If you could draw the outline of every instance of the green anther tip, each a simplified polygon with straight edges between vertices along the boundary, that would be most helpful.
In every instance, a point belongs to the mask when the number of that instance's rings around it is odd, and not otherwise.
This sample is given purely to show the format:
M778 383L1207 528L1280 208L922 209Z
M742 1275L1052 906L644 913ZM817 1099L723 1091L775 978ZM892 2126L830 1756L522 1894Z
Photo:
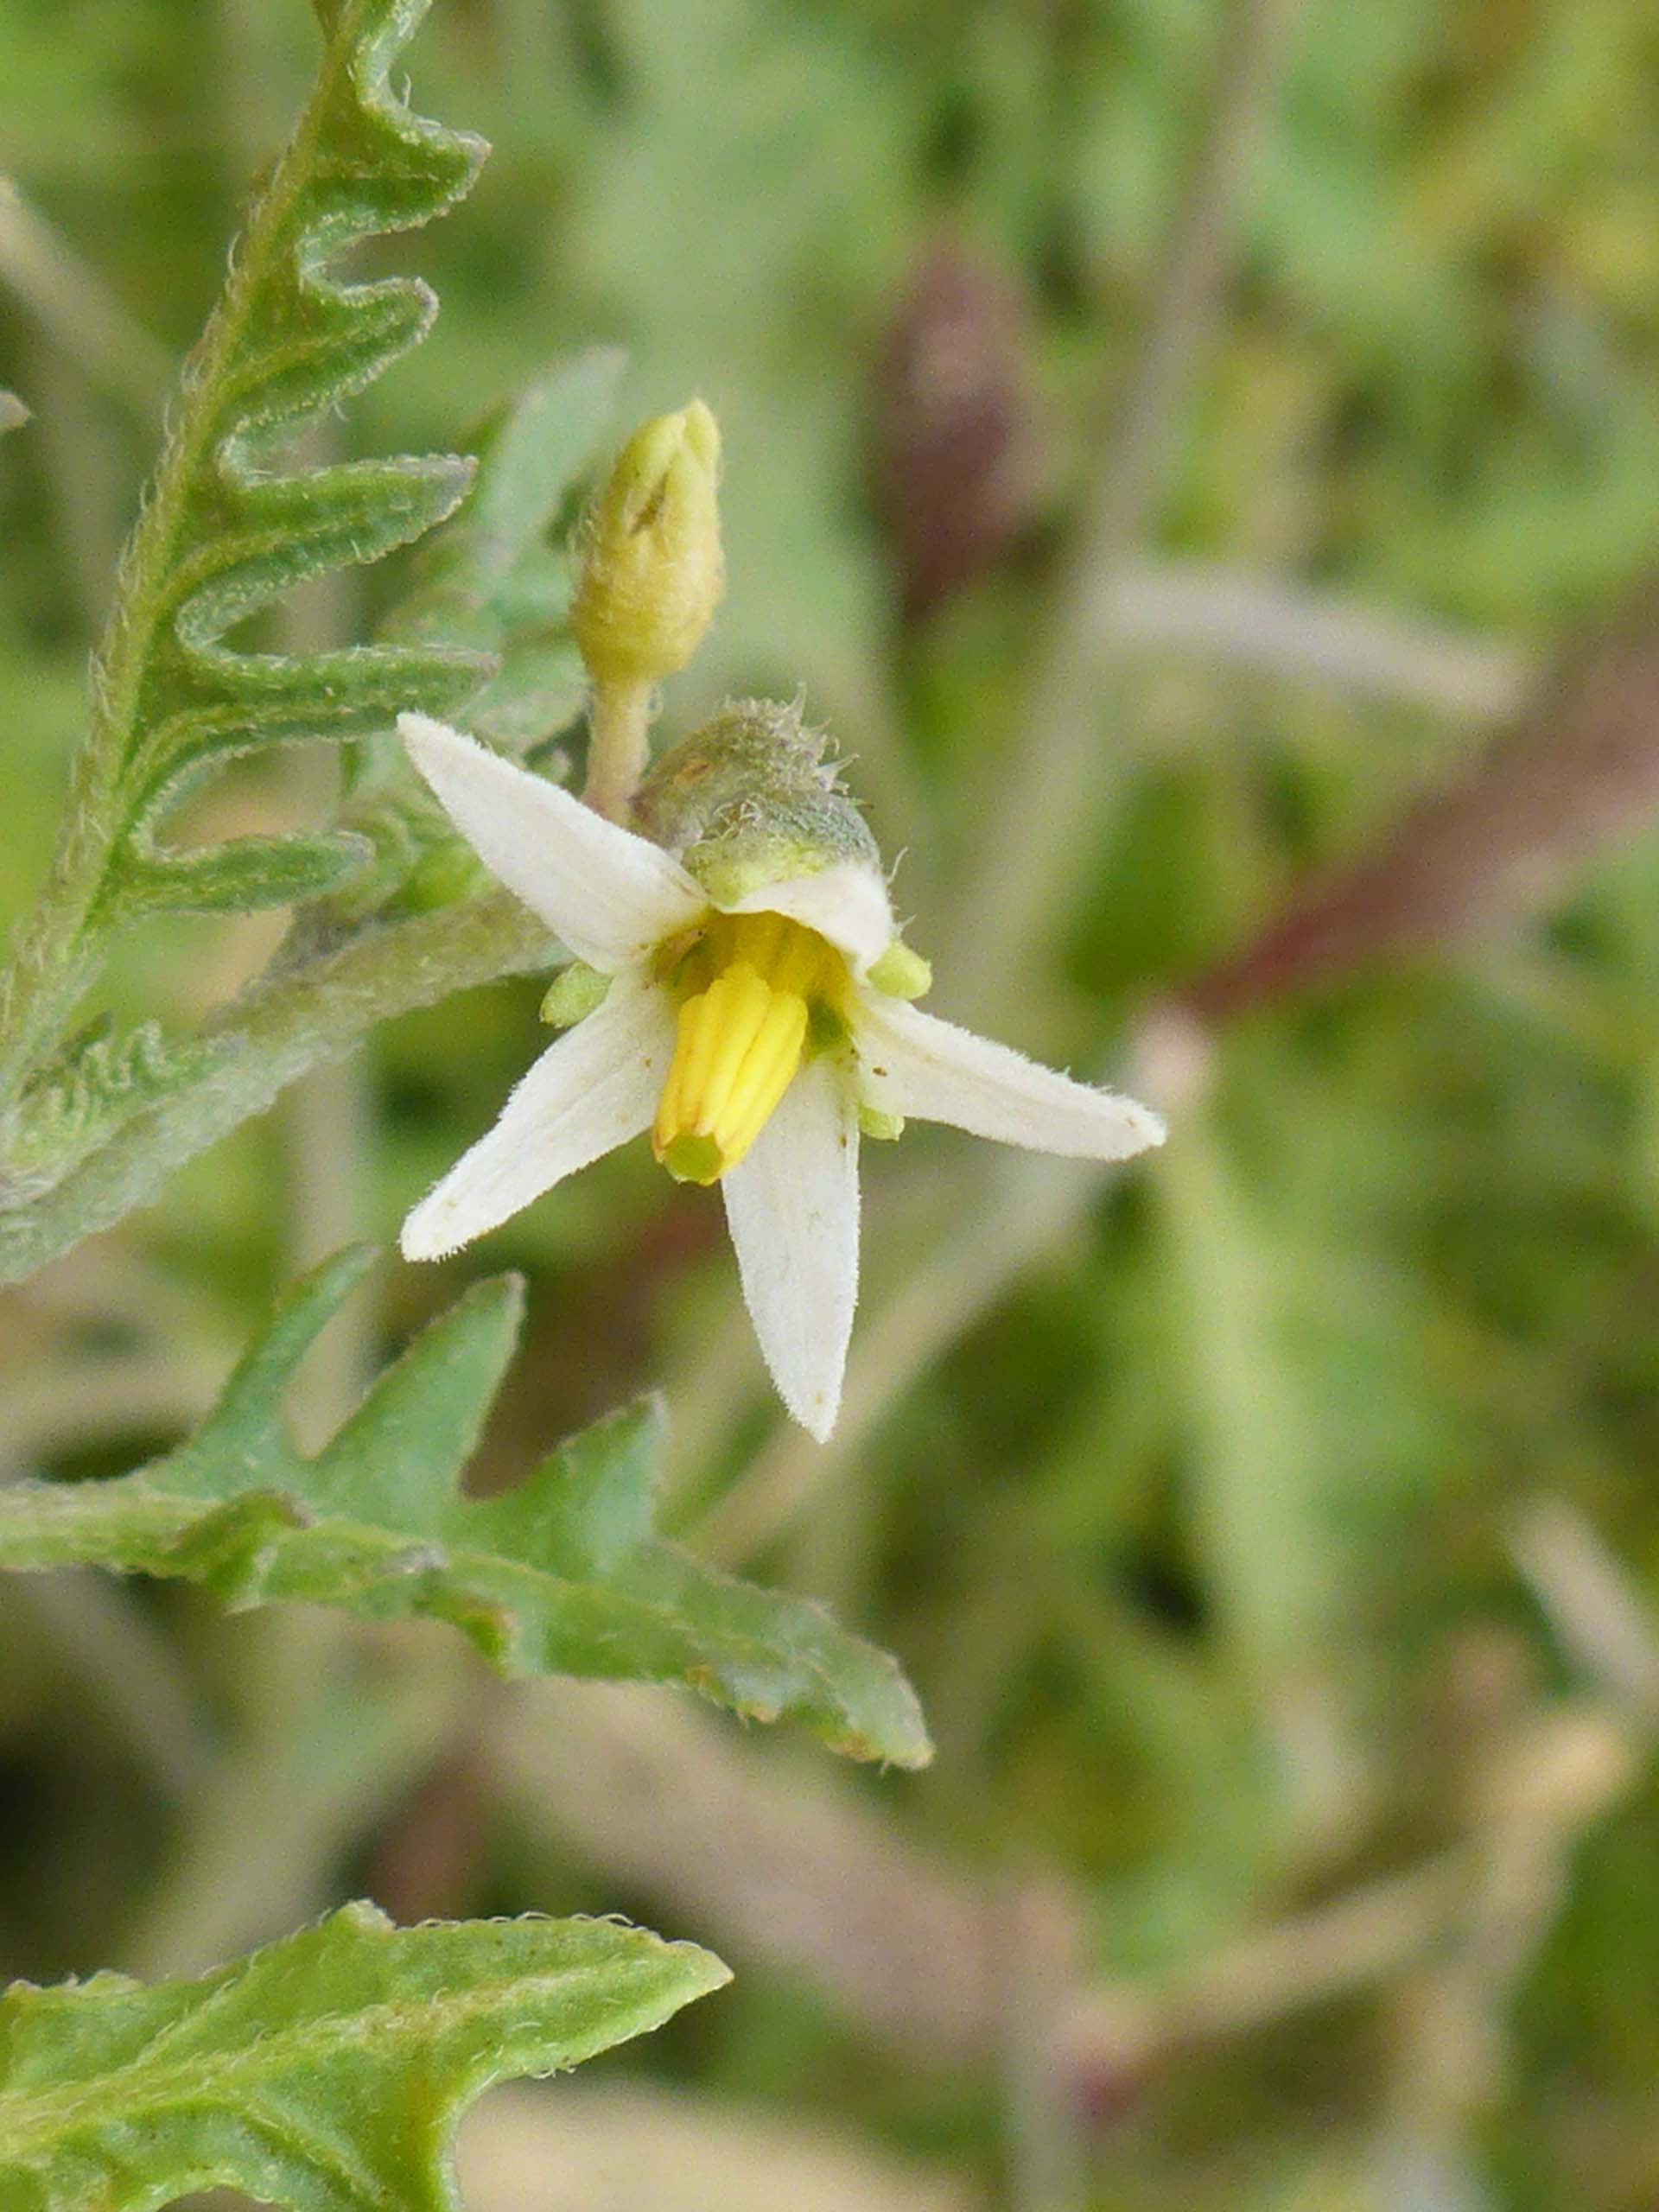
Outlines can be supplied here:
M706 1186L716 1181L721 1171L722 1157L720 1148L710 1137L683 1134L673 1139L661 1156L662 1163L676 1181Z

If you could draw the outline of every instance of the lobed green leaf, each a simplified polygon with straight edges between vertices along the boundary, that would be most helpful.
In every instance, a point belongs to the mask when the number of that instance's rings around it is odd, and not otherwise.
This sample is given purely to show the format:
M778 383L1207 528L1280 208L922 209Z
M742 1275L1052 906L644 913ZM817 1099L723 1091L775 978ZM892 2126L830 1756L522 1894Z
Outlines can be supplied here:
M466 193L486 150L480 140L416 116L391 88L389 73L424 15L428 0L343 0L321 12L327 43L310 101L251 207L219 298L184 372L181 402L120 571L114 609L93 672L92 709L48 891L0 988L0 1095L10 1101L41 1078L116 927L156 907L211 911L308 900L335 889L370 849L340 836L293 836L205 855L170 850L160 842L163 816L191 784L233 756L270 745L361 737L385 728L404 707L452 714L493 670L492 657L461 644L419 639L292 655L241 649L238 629L291 588L411 543L455 511L473 479L473 462L453 454L304 467L293 449L300 429L360 391L426 333L437 307L429 288L412 276L346 280L333 272L341 253L372 236L421 226Z
M121 1124L143 1113L158 1099L207 1077L230 1048L226 1039L168 1039L153 1021L117 1037L103 1023L92 1024L61 1056L49 1080L28 1091L0 1116L0 1217L31 1200L38 1203L90 1155L108 1142Z
M41 1569L79 1563L198 1580L238 1608L289 1599L326 1604L377 1618L428 1618L450 1622L508 1676L545 1673L681 1684L754 1719L793 1719L850 1756L920 1766L931 1751L914 1694L891 1659L841 1630L821 1608L793 1596L764 1591L705 1567L652 1531L662 1417L652 1402L615 1413L558 1447L517 1491L486 1501L463 1497L458 1484L517 1338L521 1293L510 1277L474 1286L380 1376L355 1412L315 1458L298 1451L283 1421L283 1399L303 1353L373 1256L359 1249L328 1261L297 1287L232 1376L213 1414L179 1450L124 1478L73 1484L23 1481L0 1490L0 1568Z
M56 1988L16 1983L0 1999L0 2201L9 2212L154 2212L188 2190L223 2186L302 2212L461 2212L449 2148L461 2109L493 2082L570 2067L663 2021L730 1977L710 1953L611 1922L521 1919L396 1928L373 1906L361 1903L200 1980L147 1986L111 1973Z
M466 193L486 152L482 142L415 116L389 88L388 71L425 13L427 0L346 0L327 16L328 44L310 104L254 207L225 289L185 374L185 402L124 563L116 617L99 664L89 752L113 762L113 835L102 902L189 905L203 875L156 864L156 818L187 784L218 761L261 745L365 734L419 698L453 710L488 671L479 656L454 647L378 645L302 656L234 652L220 641L240 623L295 586L347 564L369 563L423 535L455 509L471 481L472 464L454 454L362 461L283 474L270 466L283 435L365 386L427 332L437 306L429 287L410 276L345 283L329 274L330 261L367 236L421 226ZM242 897L294 897L292 875L243 872Z
M388 70L423 15L427 0L348 0L318 11L328 43L312 101L252 210L226 289L186 374L184 400L124 566L116 612L95 674L93 727L80 755L52 886L0 988L0 1281L26 1273L149 1195L175 1166L386 1015L557 954L543 930L502 907L385 740L359 748L341 818L330 829L181 849L162 842L164 816L186 789L237 753L313 738L373 738L411 704L444 714L476 692L474 721L498 741L525 746L564 726L580 708L583 678L565 626L569 569L546 538L608 416L622 363L614 349L594 349L553 366L481 427L476 455L394 459L282 474L270 462L296 424L363 386L426 328L435 302L416 279L336 283L329 261L357 238L423 222L465 191L484 153L481 142L417 118L388 89ZM62 1045L111 930L156 909L227 912L293 906L296 921L269 975L210 1020L204 1039L162 1046L150 1030L93 1052ZM445 519L416 590L372 645L295 656L235 650L226 638L269 601L331 567L376 559Z

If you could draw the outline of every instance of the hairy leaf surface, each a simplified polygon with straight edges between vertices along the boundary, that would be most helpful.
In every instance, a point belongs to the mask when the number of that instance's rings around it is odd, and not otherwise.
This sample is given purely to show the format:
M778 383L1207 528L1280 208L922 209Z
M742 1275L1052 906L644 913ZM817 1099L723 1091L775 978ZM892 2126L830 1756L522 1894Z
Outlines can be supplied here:
M292 443L302 426L360 391L425 334L436 308L429 287L409 276L346 280L332 272L340 255L372 236L421 226L466 193L484 156L483 142L414 115L391 86L390 72L426 10L427 0L338 0L319 10L327 42L312 97L251 209L222 292L184 373L181 398L142 513L123 559L111 624L93 670L92 709L47 894L0 991L0 1096L29 1088L69 1026L111 929L156 907L214 912L310 899L338 887L369 857L362 838L338 830L229 840L200 849L162 843L162 817L188 786L226 760L268 745L364 736L415 703L451 712L492 671L491 658L463 645L408 640L296 655L239 648L238 628L293 587L410 543L455 510L472 480L472 462L454 454L300 467Z
M130 1039L73 1046L0 1115L0 1283L23 1276L149 1198L176 1167L269 1103L297 1076L347 1049L376 1022L496 976L553 963L559 949L536 918L482 877L469 853L388 740L368 752L341 818L342 830L372 856L344 887L302 908L270 971L210 1020L200 1040L164 1043L148 1024ZM387 626L398 639L457 640L500 661L499 672L474 702L468 721L510 745L543 736L569 717L579 698L578 663L565 621L569 576L544 543L609 416L621 357L601 347L551 365L505 407L480 436L477 474L467 502L423 550L420 584Z
M461 2110L493 2082L567 2068L663 2021L729 1978L710 1953L606 1921L503 1920L396 1929L374 1906L359 1904L200 1980L146 1986L112 1973L55 1988L16 1983L0 2000L0 2201L9 2212L154 2212L188 2190L222 2186L304 2212L460 2212L449 2145Z
M222 641L245 618L299 583L344 565L372 562L423 533L457 506L471 479L471 464L454 454L359 461L292 474L272 469L282 441L301 423L363 388L426 333L437 307L429 288L411 276L342 283L329 273L330 261L368 236L419 226L467 191L486 152L481 142L415 116L389 88L389 70L425 12L427 0L348 0L327 12L328 45L310 103L251 214L225 290L186 372L186 402L127 557L115 621L99 668L91 753L113 760L121 820L103 897L123 911L146 905L219 906L284 902L327 888L360 855L315 837L223 845L206 855L158 850L154 832L160 814L183 787L219 760L262 744L359 734L382 727L416 694L457 703L486 672L476 656L448 647L378 645L294 656L232 651Z
M715 1573L652 1534L651 1517L662 1418L649 1401L609 1416L563 1445L516 1491L483 1501L461 1496L457 1484L516 1340L521 1294L510 1277L474 1286L384 1373L328 1445L310 1459L296 1448L283 1416L283 1397L302 1354L373 1255L359 1249L335 1256L302 1282L245 1357L205 1425L178 1451L125 1478L70 1484L25 1481L0 1490L0 1567L32 1570L79 1563L200 1580L235 1607L302 1599L381 1618L426 1617L451 1622L506 1675L551 1673L683 1684L751 1719L795 1719L846 1754L917 1766L931 1751L915 1698L893 1661L838 1628L818 1606Z

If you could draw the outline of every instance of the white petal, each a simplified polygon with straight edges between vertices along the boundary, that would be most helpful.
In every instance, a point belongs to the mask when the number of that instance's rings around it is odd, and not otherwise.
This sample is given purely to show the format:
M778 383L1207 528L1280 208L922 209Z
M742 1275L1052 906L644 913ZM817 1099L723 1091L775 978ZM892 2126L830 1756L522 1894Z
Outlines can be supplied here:
M575 957L607 973L629 965L708 910L708 901L680 863L648 841L599 815L574 797L446 725L408 712L398 717L398 729L415 764L456 825L492 873L548 924Z
M786 880L747 894L723 910L733 912L774 912L790 917L817 932L844 954L860 977L890 944L896 932L886 883L878 870L866 863L843 862L811 874Z
M673 1013L666 995L656 986L624 978L614 984L603 1003L543 1053L515 1088L494 1125L409 1215L399 1239L405 1258L423 1261L442 1256L497 1226L567 1176L644 1130L652 1121L672 1052Z
M837 1414L857 1290L859 1199L857 1107L845 1072L825 1056L809 1063L797 1077L748 1154L722 1178L728 1219L737 1255L743 1293L767 1367L788 1411L821 1442L829 1437Z
M1105 1160L1122 1160L1164 1141L1165 1128L1159 1116L1128 1098L1072 1080L1006 1047L876 992L861 992L855 1026L861 1097L880 1110L952 1124L982 1136L1038 1151Z

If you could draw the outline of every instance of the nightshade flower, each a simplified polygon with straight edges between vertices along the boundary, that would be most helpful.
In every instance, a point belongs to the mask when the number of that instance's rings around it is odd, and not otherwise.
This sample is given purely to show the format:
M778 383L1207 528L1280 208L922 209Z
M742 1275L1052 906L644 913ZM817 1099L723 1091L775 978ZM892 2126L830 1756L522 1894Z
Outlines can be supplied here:
M575 958L549 996L573 1026L532 1065L493 1127L408 1217L400 1240L409 1259L435 1259L486 1233L577 1169L649 1128L656 1156L678 1180L721 1183L746 1300L771 1375L789 1412L820 1440L830 1434L838 1408L857 1287L859 1135L893 1136L910 1116L1036 1150L1104 1160L1122 1160L1163 1139L1161 1122L1144 1106L1071 1079L906 1003L928 985L928 969L899 938L875 847L795 710L753 703L728 708L706 732L659 760L639 798L635 818L681 830L656 843L440 722L405 714L398 725L416 767L486 868L548 924ZM753 780L776 760L792 762L796 782L768 805Z

